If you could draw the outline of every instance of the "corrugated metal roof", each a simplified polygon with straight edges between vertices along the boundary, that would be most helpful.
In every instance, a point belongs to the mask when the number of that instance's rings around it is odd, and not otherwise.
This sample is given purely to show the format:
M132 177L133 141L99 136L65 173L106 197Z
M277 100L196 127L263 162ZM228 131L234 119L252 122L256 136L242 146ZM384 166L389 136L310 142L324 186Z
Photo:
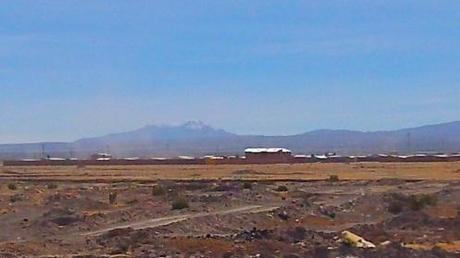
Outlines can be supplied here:
M248 148L243 151L246 153L275 153L280 152L287 153L291 153L291 150L284 148Z
M128 161L137 160L141 159L138 157L130 157L128 158L123 159L126 160L130 160Z
M37 161L39 160L37 159L22 159L22 161L30 162Z
M293 157L298 158L309 158L312 156L308 155L296 155Z
M190 160L196 159L194 158L196 157L187 156L178 156L179 159Z
M434 155L434 157L443 158L447 158L450 156L446 154L441 154L439 155Z
M207 155L202 157L204 159L213 159L213 160L217 159L221 160L219 159L224 159L224 157L220 156Z

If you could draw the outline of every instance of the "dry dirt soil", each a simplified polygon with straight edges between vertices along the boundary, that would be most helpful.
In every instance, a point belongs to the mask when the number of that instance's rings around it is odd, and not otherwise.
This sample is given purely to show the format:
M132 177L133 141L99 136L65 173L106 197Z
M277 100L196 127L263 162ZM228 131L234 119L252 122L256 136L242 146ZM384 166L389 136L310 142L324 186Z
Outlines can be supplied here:
M460 163L352 163L340 164L178 166L58 167L0 167L0 257L460 257ZM340 237L342 230L351 231L374 243L376 248L362 249L345 244Z
M460 162L386 163L369 162L367 163L325 163L291 164L249 165L185 165L111 166L89 166L85 167L67 166L6 167L0 167L0 179L9 180L53 181L98 182L154 182L160 179L165 180L303 180L323 180L332 175L340 175L341 180L370 180L395 178L409 180L460 180Z

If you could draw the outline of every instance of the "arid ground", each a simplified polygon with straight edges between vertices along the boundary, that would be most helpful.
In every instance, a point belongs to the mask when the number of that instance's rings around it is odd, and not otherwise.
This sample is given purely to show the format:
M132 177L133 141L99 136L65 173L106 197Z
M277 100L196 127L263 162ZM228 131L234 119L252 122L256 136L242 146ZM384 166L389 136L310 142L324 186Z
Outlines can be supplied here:
M335 164L168 166L27 167L0 167L0 257L238 257L460 257L460 163L447 163L363 163ZM352 246L343 242L340 233L346 229L377 245L367 249Z

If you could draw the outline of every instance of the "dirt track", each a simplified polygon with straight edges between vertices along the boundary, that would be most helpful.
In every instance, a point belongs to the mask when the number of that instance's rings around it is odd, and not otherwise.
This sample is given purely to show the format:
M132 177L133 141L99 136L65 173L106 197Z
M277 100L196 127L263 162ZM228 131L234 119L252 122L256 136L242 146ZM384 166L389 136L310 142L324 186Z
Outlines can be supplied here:
M213 216L226 215L236 213L248 213L269 212L280 207L276 206L250 205L229 209L226 209L213 212L205 212L190 214L186 214L174 216L169 216L131 223L123 225L112 226L102 229L90 232L83 233L82 236L96 236L114 230L126 228L131 228L135 230L149 228L154 228L171 224L191 219L209 216Z

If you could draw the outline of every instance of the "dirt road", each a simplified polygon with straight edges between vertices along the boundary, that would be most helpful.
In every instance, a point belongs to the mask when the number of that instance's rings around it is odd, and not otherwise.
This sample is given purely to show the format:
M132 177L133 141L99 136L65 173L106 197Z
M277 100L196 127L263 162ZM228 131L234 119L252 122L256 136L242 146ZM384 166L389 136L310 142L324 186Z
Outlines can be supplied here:
M190 219L209 216L216 215L226 215L236 213L251 213L266 212L274 210L280 207L279 206L273 205L248 205L240 207L212 212L204 212L171 216L169 216L131 223L122 225L118 225L105 228L94 231L87 232L80 235L87 236L96 236L113 230L127 228L131 228L136 230L146 228L153 228L167 225L179 222Z

